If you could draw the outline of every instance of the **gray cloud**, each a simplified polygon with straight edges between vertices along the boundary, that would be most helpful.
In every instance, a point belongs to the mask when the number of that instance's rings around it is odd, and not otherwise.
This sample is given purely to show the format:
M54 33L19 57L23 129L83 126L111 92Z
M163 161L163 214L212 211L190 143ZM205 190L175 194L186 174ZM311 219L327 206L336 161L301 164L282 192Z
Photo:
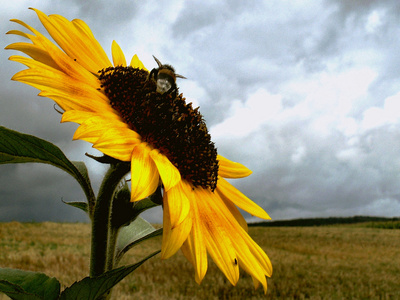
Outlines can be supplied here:
M89 221L85 213L62 203L62 200L69 202L72 201L85 201L84 195L78 184L67 174L62 171L50 166L45 166L37 164L20 164L16 165L2 165L0 176L0 195L1 200L0 221L10 221L14 220L27 221Z
M131 2L83 1L57 2L43 1L38 8L49 14L58 13L70 19L76 18L85 19L108 54L113 38L119 43L129 59L136 52L150 69L155 65L151 54L176 67L177 71L190 79L179 81L180 89L189 100L199 104L220 153L233 160L241 162L253 170L251 177L232 181L237 187L267 210L274 219L363 214L394 216L400 214L400 190L398 186L400 165L399 120L400 103L388 100L399 92L400 37L399 20L400 4L396 1L345 1L325 0L304 4L264 1L213 2L209 1ZM95 153L88 143L71 141L76 125L59 124L60 117L54 110L51 101L36 97L37 90L8 80L21 66L6 60L12 52L1 51L0 55L2 70L0 74L1 101L0 124L11 128L47 139L62 148L72 160L84 160L92 170L93 182L97 188L104 169L83 156L83 152ZM51 171L49 166L30 165L26 167L1 166L0 185L2 220L30 218L41 220L55 216L61 220L75 220L84 216L59 202L61 198L82 198L79 186L60 171ZM36 26L38 22L27 2L2 10L0 24L4 31L16 28L6 19L19 18ZM150 219L160 221L160 211L145 214ZM17 39L8 36L0 41L3 47ZM34 181L24 177L39 174ZM23 189L11 182L21 182ZM43 204L47 211L40 211Z

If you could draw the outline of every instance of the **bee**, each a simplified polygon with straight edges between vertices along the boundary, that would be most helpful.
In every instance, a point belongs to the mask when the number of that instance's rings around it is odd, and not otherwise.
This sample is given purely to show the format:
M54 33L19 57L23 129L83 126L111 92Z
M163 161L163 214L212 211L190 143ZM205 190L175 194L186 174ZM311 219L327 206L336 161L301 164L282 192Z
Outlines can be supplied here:
M174 92L177 93L176 78L180 78L187 79L183 75L176 74L174 69L171 65L163 64L153 55L153 57L158 64L158 68L152 69L149 75L149 79L155 80L157 87L156 91L161 94Z

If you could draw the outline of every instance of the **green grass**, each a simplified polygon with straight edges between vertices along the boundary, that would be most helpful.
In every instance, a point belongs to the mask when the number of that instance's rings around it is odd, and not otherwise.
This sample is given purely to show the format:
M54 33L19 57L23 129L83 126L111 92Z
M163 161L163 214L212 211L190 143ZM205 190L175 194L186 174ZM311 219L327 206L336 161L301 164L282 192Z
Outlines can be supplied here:
M382 222L370 222L366 224L366 227L374 228L391 229L400 229L400 221L386 221Z
M361 225L350 225L311 227L251 227L248 232L270 257L274 268L274 274L268 281L268 291L266 297L261 288L254 290L251 277L242 272L241 277L236 287L231 286L211 260L207 274L201 285L195 284L193 269L180 252L168 260L162 260L157 256L147 262L118 285L113 292L114 299L269 299L400 299L400 231L377 228L365 223ZM24 224L14 222L0 224L0 267L11 267L39 271L58 278L65 287L76 281L88 275L89 260L90 224L62 224L54 223ZM128 253L123 260L124 264L134 263L153 251L160 248L161 237L146 242ZM0 299L9 299L1 295Z

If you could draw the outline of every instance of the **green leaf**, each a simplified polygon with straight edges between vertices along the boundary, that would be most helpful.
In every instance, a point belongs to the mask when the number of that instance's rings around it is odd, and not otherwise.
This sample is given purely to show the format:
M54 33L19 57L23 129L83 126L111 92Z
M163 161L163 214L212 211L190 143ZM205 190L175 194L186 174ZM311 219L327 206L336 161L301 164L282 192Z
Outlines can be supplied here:
M156 203L154 203L151 199L151 197L138 201L136 202L134 202L134 206L133 208L137 216L139 215L146 210L147 210L154 207L160 205Z
M91 184L89 176L88 170L85 163L82 161L71 161L71 162L79 172L82 177L86 183L90 186L91 186Z
M0 268L0 292L4 293L12 299L19 300L54 300L58 299L60 292L60 284L57 279L48 277L48 276L42 273L14 269L4 268Z
M14 300L40 300L45 299L33 294L29 293L25 291L18 285L2 280L0 280L0 293L2 292Z
M71 286L63 291L61 295L60 300L94 300L106 293L108 291L124 278L132 272L147 260L160 252L161 251L156 251L139 262L135 264L128 266L124 266L107 272L100 276L93 278L87 277L80 281L75 283Z
M62 202L68 205L78 208L82 210L86 213L88 213L88 204L85 202L67 202L62 200Z
M87 168L85 163L82 161L71 161L74 166L79 170L81 174L85 179L85 180L90 181Z
M81 186L91 206L94 202L95 197L88 177L86 168L83 162L74 162L78 167L68 160L62 151L56 146L44 140L31 135L23 134L9 129L2 126L0 126L0 164L15 163L24 163L33 162L50 164L65 171L74 177ZM80 172L81 169L83 173Z
M117 229L130 224L132 222L144 211L153 207L157 206L159 205L150 200L150 197L136 202L131 202L131 193L129 188L127 184L125 183L120 190L115 193L112 206L111 223L114 228Z
M117 265L120 260L125 253L130 249L139 243L145 240L162 234L162 229L157 230L149 223L141 217L137 217L137 219L127 226L125 226L120 229L116 246L116 257L115 261Z

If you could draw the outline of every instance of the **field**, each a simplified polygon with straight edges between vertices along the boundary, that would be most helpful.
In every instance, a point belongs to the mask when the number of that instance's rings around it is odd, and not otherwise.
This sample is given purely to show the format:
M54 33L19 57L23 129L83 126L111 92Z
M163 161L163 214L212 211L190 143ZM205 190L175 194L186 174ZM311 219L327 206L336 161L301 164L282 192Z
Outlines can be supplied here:
M113 299L296 299L400 299L400 229L383 229L378 226L354 225L337 225L333 226L307 227L249 227L249 233L269 255L274 268L274 275L268 280L269 288L266 296L261 289L254 290L251 278L243 272L236 287L232 287L211 261L206 277L200 286L195 283L193 269L180 252L169 260L161 261L158 255L150 260L122 281L113 291ZM10 267L43 272L58 279L66 286L88 275L90 232L90 224L40 223L13 223L0 223L0 267ZM161 242L160 237L146 242L126 255L123 263L128 264L133 263L151 252L159 249ZM0 299L8 299L5 295L0 295Z

